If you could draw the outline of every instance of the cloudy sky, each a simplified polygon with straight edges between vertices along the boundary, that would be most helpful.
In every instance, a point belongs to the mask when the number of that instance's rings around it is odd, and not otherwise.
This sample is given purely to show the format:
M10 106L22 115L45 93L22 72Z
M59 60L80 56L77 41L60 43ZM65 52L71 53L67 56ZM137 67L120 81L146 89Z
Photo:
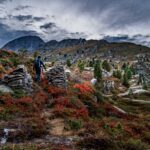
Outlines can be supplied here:
M60 40L66 38L77 38L96 39L100 39L104 38L111 41L129 41L138 43L150 46L150 0L0 0L0 46L13 39L21 36L28 35L37 35L46 41L53 40L53 39Z

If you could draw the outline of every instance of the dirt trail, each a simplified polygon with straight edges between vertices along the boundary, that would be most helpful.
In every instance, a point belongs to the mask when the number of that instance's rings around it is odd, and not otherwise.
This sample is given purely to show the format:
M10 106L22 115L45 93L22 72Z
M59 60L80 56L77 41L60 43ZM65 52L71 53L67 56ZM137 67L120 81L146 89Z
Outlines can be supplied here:
M51 109L45 109L43 115L45 116L47 124L49 127L48 134L55 136L69 136L73 135L73 132L69 131L66 131L65 128L65 120L63 118L59 118L54 116L54 112L53 111L55 110Z

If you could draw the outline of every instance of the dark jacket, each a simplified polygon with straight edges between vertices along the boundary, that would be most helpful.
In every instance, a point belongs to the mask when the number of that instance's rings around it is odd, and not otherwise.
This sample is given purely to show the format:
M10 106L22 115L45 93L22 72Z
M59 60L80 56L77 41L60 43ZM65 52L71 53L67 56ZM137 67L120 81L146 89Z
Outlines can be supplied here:
M34 62L34 69L35 69L37 73L41 73L41 69L43 65L44 69L46 69L46 68L44 64L40 59L36 59Z

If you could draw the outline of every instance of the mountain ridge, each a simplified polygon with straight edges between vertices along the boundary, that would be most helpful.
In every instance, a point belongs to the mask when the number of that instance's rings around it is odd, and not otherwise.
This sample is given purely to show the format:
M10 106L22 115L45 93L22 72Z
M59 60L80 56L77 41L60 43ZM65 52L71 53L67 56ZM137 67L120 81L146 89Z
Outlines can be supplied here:
M2 48L2 49L6 49L16 51L19 49L28 49L29 51L33 51L39 49L47 50L52 49L65 47L77 45L81 43L82 41L84 42L87 40L83 39L64 39L60 41L55 40L51 40L47 42L44 42L44 40L38 36L23 36L18 38L17 38L6 43Z
M60 51L62 50L69 49L70 52L76 50L80 49L78 50L86 51L86 49L91 49L92 52L94 48L97 51L95 52L100 52L113 51L114 54L121 53L125 56L128 52L134 54L142 52L142 53L149 52L150 50L150 48L146 46L141 45L130 42L110 42L105 39L98 40L90 39L92 40L81 39L83 38L77 39L64 39L60 41L55 40L51 40L47 42L44 41L44 40L37 36L22 36L22 37L15 39L9 42L2 47L2 49L6 49L16 51L20 49L27 49L30 51L28 52L33 52L37 50L44 51L49 51L56 50L60 49Z

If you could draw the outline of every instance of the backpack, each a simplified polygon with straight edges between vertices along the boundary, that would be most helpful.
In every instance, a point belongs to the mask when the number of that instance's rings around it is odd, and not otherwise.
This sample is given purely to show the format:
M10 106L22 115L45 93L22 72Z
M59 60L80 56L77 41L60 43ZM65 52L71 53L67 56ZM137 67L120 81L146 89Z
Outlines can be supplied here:
M34 68L40 68L41 67L41 63L40 60L36 59L34 62Z

